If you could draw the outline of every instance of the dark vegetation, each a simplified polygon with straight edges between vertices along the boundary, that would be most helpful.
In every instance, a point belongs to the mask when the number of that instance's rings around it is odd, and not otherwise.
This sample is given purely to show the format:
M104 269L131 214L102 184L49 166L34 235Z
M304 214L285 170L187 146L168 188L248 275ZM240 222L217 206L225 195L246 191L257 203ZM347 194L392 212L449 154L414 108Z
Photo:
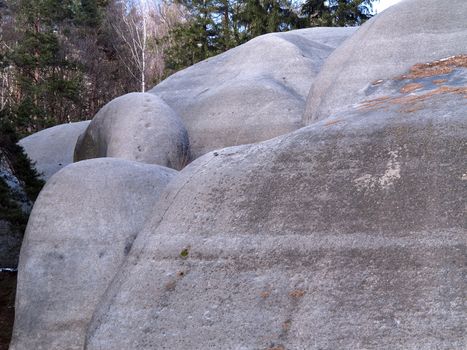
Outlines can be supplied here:
M22 148L16 144L17 140L13 127L4 119L0 119L0 155L3 161L7 163L20 182L28 200L32 202L36 199L43 185L43 181L40 180L37 173L31 165L30 161L24 153ZM0 175L0 219L9 222L12 231L18 231L23 232L27 223L28 213L23 211L21 204L21 198L18 198L18 193L7 185L6 181Z
M10 341L12 328L14 320L14 308L16 287L16 283L17 273L12 271L13 272L0 272L0 350L8 350Z

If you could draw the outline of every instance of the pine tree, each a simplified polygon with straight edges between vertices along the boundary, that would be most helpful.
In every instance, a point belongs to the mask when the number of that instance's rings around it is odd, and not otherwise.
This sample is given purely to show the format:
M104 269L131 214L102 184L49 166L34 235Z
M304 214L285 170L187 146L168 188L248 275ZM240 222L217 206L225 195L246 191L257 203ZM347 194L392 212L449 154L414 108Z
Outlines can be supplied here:
M372 17L371 8L372 10L372 3L376 0L306 0L301 8L301 14L307 17L309 26L353 26L360 25L364 22Z
M109 0L23 0L8 2L15 16L14 20L16 40L9 42L9 50L0 51L0 67L11 67L14 82L9 88L8 104L0 107L8 110L20 137L47 127L61 123L80 120L93 116L100 107L114 97L126 92L120 83L111 80L121 79L121 75L115 72L119 65L114 53L109 49L111 37L103 28L105 10Z
M292 9L292 5L290 1L286 0L246 0L244 4L243 10L240 14L240 21L245 29L245 35L248 40L254 37L268 33L284 31L299 28L299 19Z
M221 45L219 25L216 21L218 14L218 8L214 0L182 0L182 4L186 7L190 14L190 19L185 23L181 23L173 28L166 39L170 42L168 50L166 52L166 69L168 74L186 67L219 53L222 52L221 46L231 45L225 42Z
M301 27L300 19L292 9L292 3L288 0L244 0L240 1L228 0L183 0L182 4L186 7L190 15L189 20L185 23L180 24L171 31L168 37L169 47L165 54L167 74L172 73L243 43L257 36L271 32L284 31Z
M21 39L13 51L9 54L9 58L16 70L16 82L17 86L16 103L11 109L16 121L16 129L23 135L57 123L67 121L70 108L79 101L79 94L82 83L82 75L76 62L64 52L60 40L59 24L73 19L73 1L44 0L21 0L18 9L21 27Z

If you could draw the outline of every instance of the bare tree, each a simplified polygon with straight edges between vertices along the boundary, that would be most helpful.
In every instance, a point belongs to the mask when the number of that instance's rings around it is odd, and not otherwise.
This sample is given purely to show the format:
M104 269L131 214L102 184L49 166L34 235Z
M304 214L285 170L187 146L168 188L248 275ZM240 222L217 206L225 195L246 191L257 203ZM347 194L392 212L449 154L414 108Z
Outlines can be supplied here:
M157 83L162 79L164 72L164 43L160 40L166 36L172 27L184 20L185 14L183 7L162 1L152 0L135 0L131 1L121 1L115 4L114 8L108 12L108 21L117 35L115 42L116 50L122 64L128 71L134 79L138 81L140 91L144 92L149 83Z
M14 75L14 67L5 58L7 54L12 51L12 47L17 39L14 30L15 18L4 1L0 1L0 111L4 109L11 100L14 94L15 86L13 77Z

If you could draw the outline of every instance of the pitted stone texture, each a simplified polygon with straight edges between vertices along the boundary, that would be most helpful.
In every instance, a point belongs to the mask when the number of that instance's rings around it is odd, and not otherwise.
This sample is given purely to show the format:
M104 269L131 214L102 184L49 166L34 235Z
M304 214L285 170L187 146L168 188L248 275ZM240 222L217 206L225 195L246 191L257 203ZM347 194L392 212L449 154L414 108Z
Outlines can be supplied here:
M333 50L355 30L354 28L314 28L280 33L273 33L258 37L245 44L194 65L171 76L150 91L163 99L181 116L189 133L192 152L194 159L212 150L229 146L252 143L269 139L296 130L302 126L301 119L310 85L320 69L323 62Z
M98 112L85 132L78 140L75 150L75 161L92 158L103 157L112 157L165 166L174 169L182 169L190 160L190 151L188 135L182 121L174 111L161 99L153 94L143 93L131 93L119 97L111 101Z
M95 313L87 334L87 350L128 349L386 349L463 349L466 342L465 276L467 263L467 238L465 227L466 170L465 165L467 121L465 117L465 91L454 83L465 76L463 71L457 69L440 93L436 87L412 94L398 91L404 84L398 80L382 88L395 94L386 104L365 104L297 131L257 145L234 147L210 153L195 161L168 185L164 197L151 221L139 235L122 269L116 276Z
M153 206L158 200L162 190L177 172L164 167L110 158L78 162L63 169L49 180L36 201L29 220L20 256L15 321L11 350L53 349L83 349L85 329L99 300L128 253L135 237L149 216L153 214Z
M86 129L91 121L83 121L81 122L71 123L58 125L38 132L22 139L18 142L24 149L29 158L33 161L35 167L42 179L47 180L54 174L64 167L73 162L73 154L77 139Z
M357 32L330 55L319 74L314 80L307 101L304 117L305 125L328 117L353 105L367 98L366 93L372 84L381 80L391 79L402 74L414 64L428 62L454 55L467 53L467 28L466 24L467 12L467 0L450 0L448 7L446 2L435 0L405 0L389 8L362 25Z

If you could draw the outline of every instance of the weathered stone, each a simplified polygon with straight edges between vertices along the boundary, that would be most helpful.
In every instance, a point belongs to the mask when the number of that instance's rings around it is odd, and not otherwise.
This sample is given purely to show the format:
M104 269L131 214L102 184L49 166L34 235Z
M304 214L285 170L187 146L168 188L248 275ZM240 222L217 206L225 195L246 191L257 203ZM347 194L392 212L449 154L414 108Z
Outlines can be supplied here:
M301 119L310 85L327 57L344 39L354 32L355 28L314 28L281 33L272 33L255 38L247 43L176 73L149 91L163 98L182 118L189 134L192 153L195 158L212 150L229 146L252 143L269 139L302 127Z
M210 153L192 163L170 183L150 222L138 236L126 261L99 304L87 333L86 349L209 349L463 349L466 342L465 276L467 263L465 219L466 178L465 157L467 77L465 69L455 68L441 87L429 83L434 78L396 80L383 84L370 93L368 100L352 109L291 133L257 145L234 147ZM424 86L418 90L407 91L404 86L418 82ZM382 92L392 94L386 99L380 99Z
M38 132L22 139L18 142L23 148L28 156L35 164L35 168L41 175L42 179L47 180L54 174L64 167L72 163L74 150L78 138L85 130L91 121L84 121L80 122L72 123L58 125Z
M156 164L176 169L182 169L190 160L190 153L188 135L182 122L175 112L162 100L153 94L143 93L130 93L117 98L108 103L98 112L85 132L78 140L75 150L75 161L92 158L103 157L114 157L152 164Z
M429 62L454 55L467 53L467 28L466 24L467 12L467 0L453 0L448 3L437 0L406 0L389 8L361 26L357 32L330 55L319 74L313 81L304 115L304 123L308 124L327 117L367 98L373 88L373 84L402 74L414 64Z
M158 200L162 189L177 172L164 167L111 158L105 158L79 162L68 166L50 179L36 201L29 220L20 256L14 332L10 350L48 349L83 349L85 330L99 299L129 251L134 239L148 217L154 214L153 207Z

